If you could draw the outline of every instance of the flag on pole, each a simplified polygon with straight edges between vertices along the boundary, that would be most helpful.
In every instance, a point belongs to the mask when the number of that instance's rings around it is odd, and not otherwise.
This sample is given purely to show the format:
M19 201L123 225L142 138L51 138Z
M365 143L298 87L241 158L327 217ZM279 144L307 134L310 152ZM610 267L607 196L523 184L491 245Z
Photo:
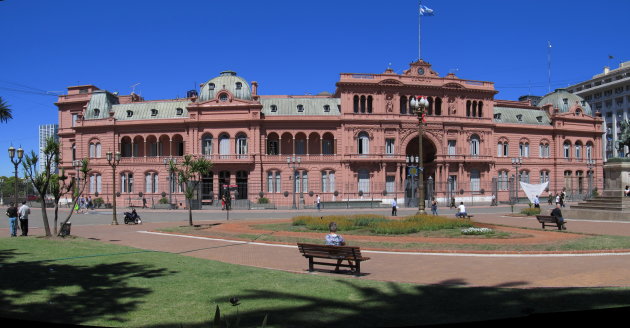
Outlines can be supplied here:
M613 59L614 58L613 55L608 55L609 59Z
M433 16L434 14L434 10L427 7L423 5L420 5L420 7L419 12L421 16Z

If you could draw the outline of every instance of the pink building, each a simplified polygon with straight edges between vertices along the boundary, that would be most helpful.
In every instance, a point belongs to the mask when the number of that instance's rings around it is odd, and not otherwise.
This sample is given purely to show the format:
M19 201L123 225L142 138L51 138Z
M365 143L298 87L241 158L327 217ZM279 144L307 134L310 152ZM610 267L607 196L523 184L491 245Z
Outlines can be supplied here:
M199 185L198 198L204 206L215 205L227 186L232 186L232 197L245 206L251 206L262 196L278 207L292 207L294 194L298 206L312 206L317 194L325 202L386 204L396 197L398 202L417 207L415 181L407 169L418 156L418 120L408 104L413 96L426 96L429 102L423 136L423 162L427 198L434 197L443 205L452 197L470 204L489 203L493 196L507 202L512 196L512 178L535 184L549 180L550 193L566 188L574 199L586 195L590 186L602 188L602 120L580 97L559 89L543 97L535 107L528 101L495 100L496 91L492 82L459 79L453 73L441 78L425 61L410 63L410 68L400 76L389 69L380 74L341 74L334 94L291 96L258 95L256 82L249 83L234 72L227 71L201 85L199 93L191 91L186 98L147 101L135 94L117 95L90 85L68 87L68 94L59 97L59 135L63 153L61 167L74 176L73 160L88 157L92 169L87 190L93 197L96 193L108 202L113 198L112 171L105 157L106 152L119 152L123 155L115 177L119 205L140 205L144 197L150 206L165 196L185 205L180 185L170 182L165 161L189 154L206 157L214 163L212 171ZM520 157L522 164L517 167L511 161Z

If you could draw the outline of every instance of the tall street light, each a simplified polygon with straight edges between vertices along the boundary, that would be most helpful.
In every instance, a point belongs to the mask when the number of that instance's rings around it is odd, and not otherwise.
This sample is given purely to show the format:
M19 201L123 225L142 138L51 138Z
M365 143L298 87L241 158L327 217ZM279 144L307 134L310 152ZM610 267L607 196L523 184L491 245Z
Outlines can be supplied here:
M293 200L292 209L297 209L296 202L296 189L297 185L296 176L296 168L300 165L301 161L301 157L292 156L288 156L290 157L287 157L287 165L292 169L293 175Z
M77 193L80 191L80 170L82 167L82 161L80 160L74 160L72 161L72 165L76 170L76 185L77 197L80 197L81 195Z
M515 204L518 200L518 187L517 183L521 181L521 176L519 172L519 167L523 165L523 162L521 157L516 157L518 158L512 158L511 160L512 162L512 166L516 168L515 169L516 175L515 174L516 179L514 181L514 202Z
M166 169L168 173L169 189L169 210L173 209L172 204L172 192L174 188L174 176L173 178L174 173L171 169L171 163L176 164L178 159L174 158L170 157L171 158L164 158L163 161L164 166Z
M113 172L112 179L113 192L112 190L113 196L112 206L113 212L113 218L112 225L118 225L116 209L116 167L119 163L121 159L121 153L116 151L115 155L110 152L106 152L106 156L108 163L112 168Z
M593 177L594 173L593 169L596 165L596 161L592 159L587 159L587 161L586 162L589 174L588 187L588 194L586 198L589 199L592 197L593 191Z
M418 214L426 214L425 207L424 182L423 173L424 168L423 163L423 130L425 122L425 110L429 105L427 98L423 96L418 96L416 97L412 97L410 102L410 106L413 112L417 115L418 121L418 132L419 148L418 175Z
M21 147L17 149L17 160L14 160L14 159L16 152L15 148L11 145L8 150L9 156L14 166L15 171L14 190L15 194L14 195L14 206L16 206L17 208L18 202L18 166L21 162L23 157L23 150Z

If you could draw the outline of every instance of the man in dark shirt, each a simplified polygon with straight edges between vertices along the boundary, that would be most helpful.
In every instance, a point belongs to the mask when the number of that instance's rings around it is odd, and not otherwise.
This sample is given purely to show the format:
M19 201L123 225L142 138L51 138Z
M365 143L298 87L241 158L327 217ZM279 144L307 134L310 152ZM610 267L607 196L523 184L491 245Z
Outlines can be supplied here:
M557 224L559 230L566 230L566 228L564 225L564 219L562 216L561 209L560 211L561 206L560 204L556 204L556 208L555 208L551 211L550 215L556 217L558 222Z
M17 233L17 224L18 210L14 203L11 203L6 212L6 214L9 218L9 223L10 233L11 237L16 237Z

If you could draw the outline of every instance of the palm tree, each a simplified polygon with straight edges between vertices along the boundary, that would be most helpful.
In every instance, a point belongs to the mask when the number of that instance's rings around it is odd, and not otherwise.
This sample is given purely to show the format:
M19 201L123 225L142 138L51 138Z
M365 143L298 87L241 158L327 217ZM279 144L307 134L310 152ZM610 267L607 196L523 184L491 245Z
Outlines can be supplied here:
M0 98L0 122L4 122L4 123L8 122L8 120L13 118L11 112L11 110L8 104L2 100L1 96Z

